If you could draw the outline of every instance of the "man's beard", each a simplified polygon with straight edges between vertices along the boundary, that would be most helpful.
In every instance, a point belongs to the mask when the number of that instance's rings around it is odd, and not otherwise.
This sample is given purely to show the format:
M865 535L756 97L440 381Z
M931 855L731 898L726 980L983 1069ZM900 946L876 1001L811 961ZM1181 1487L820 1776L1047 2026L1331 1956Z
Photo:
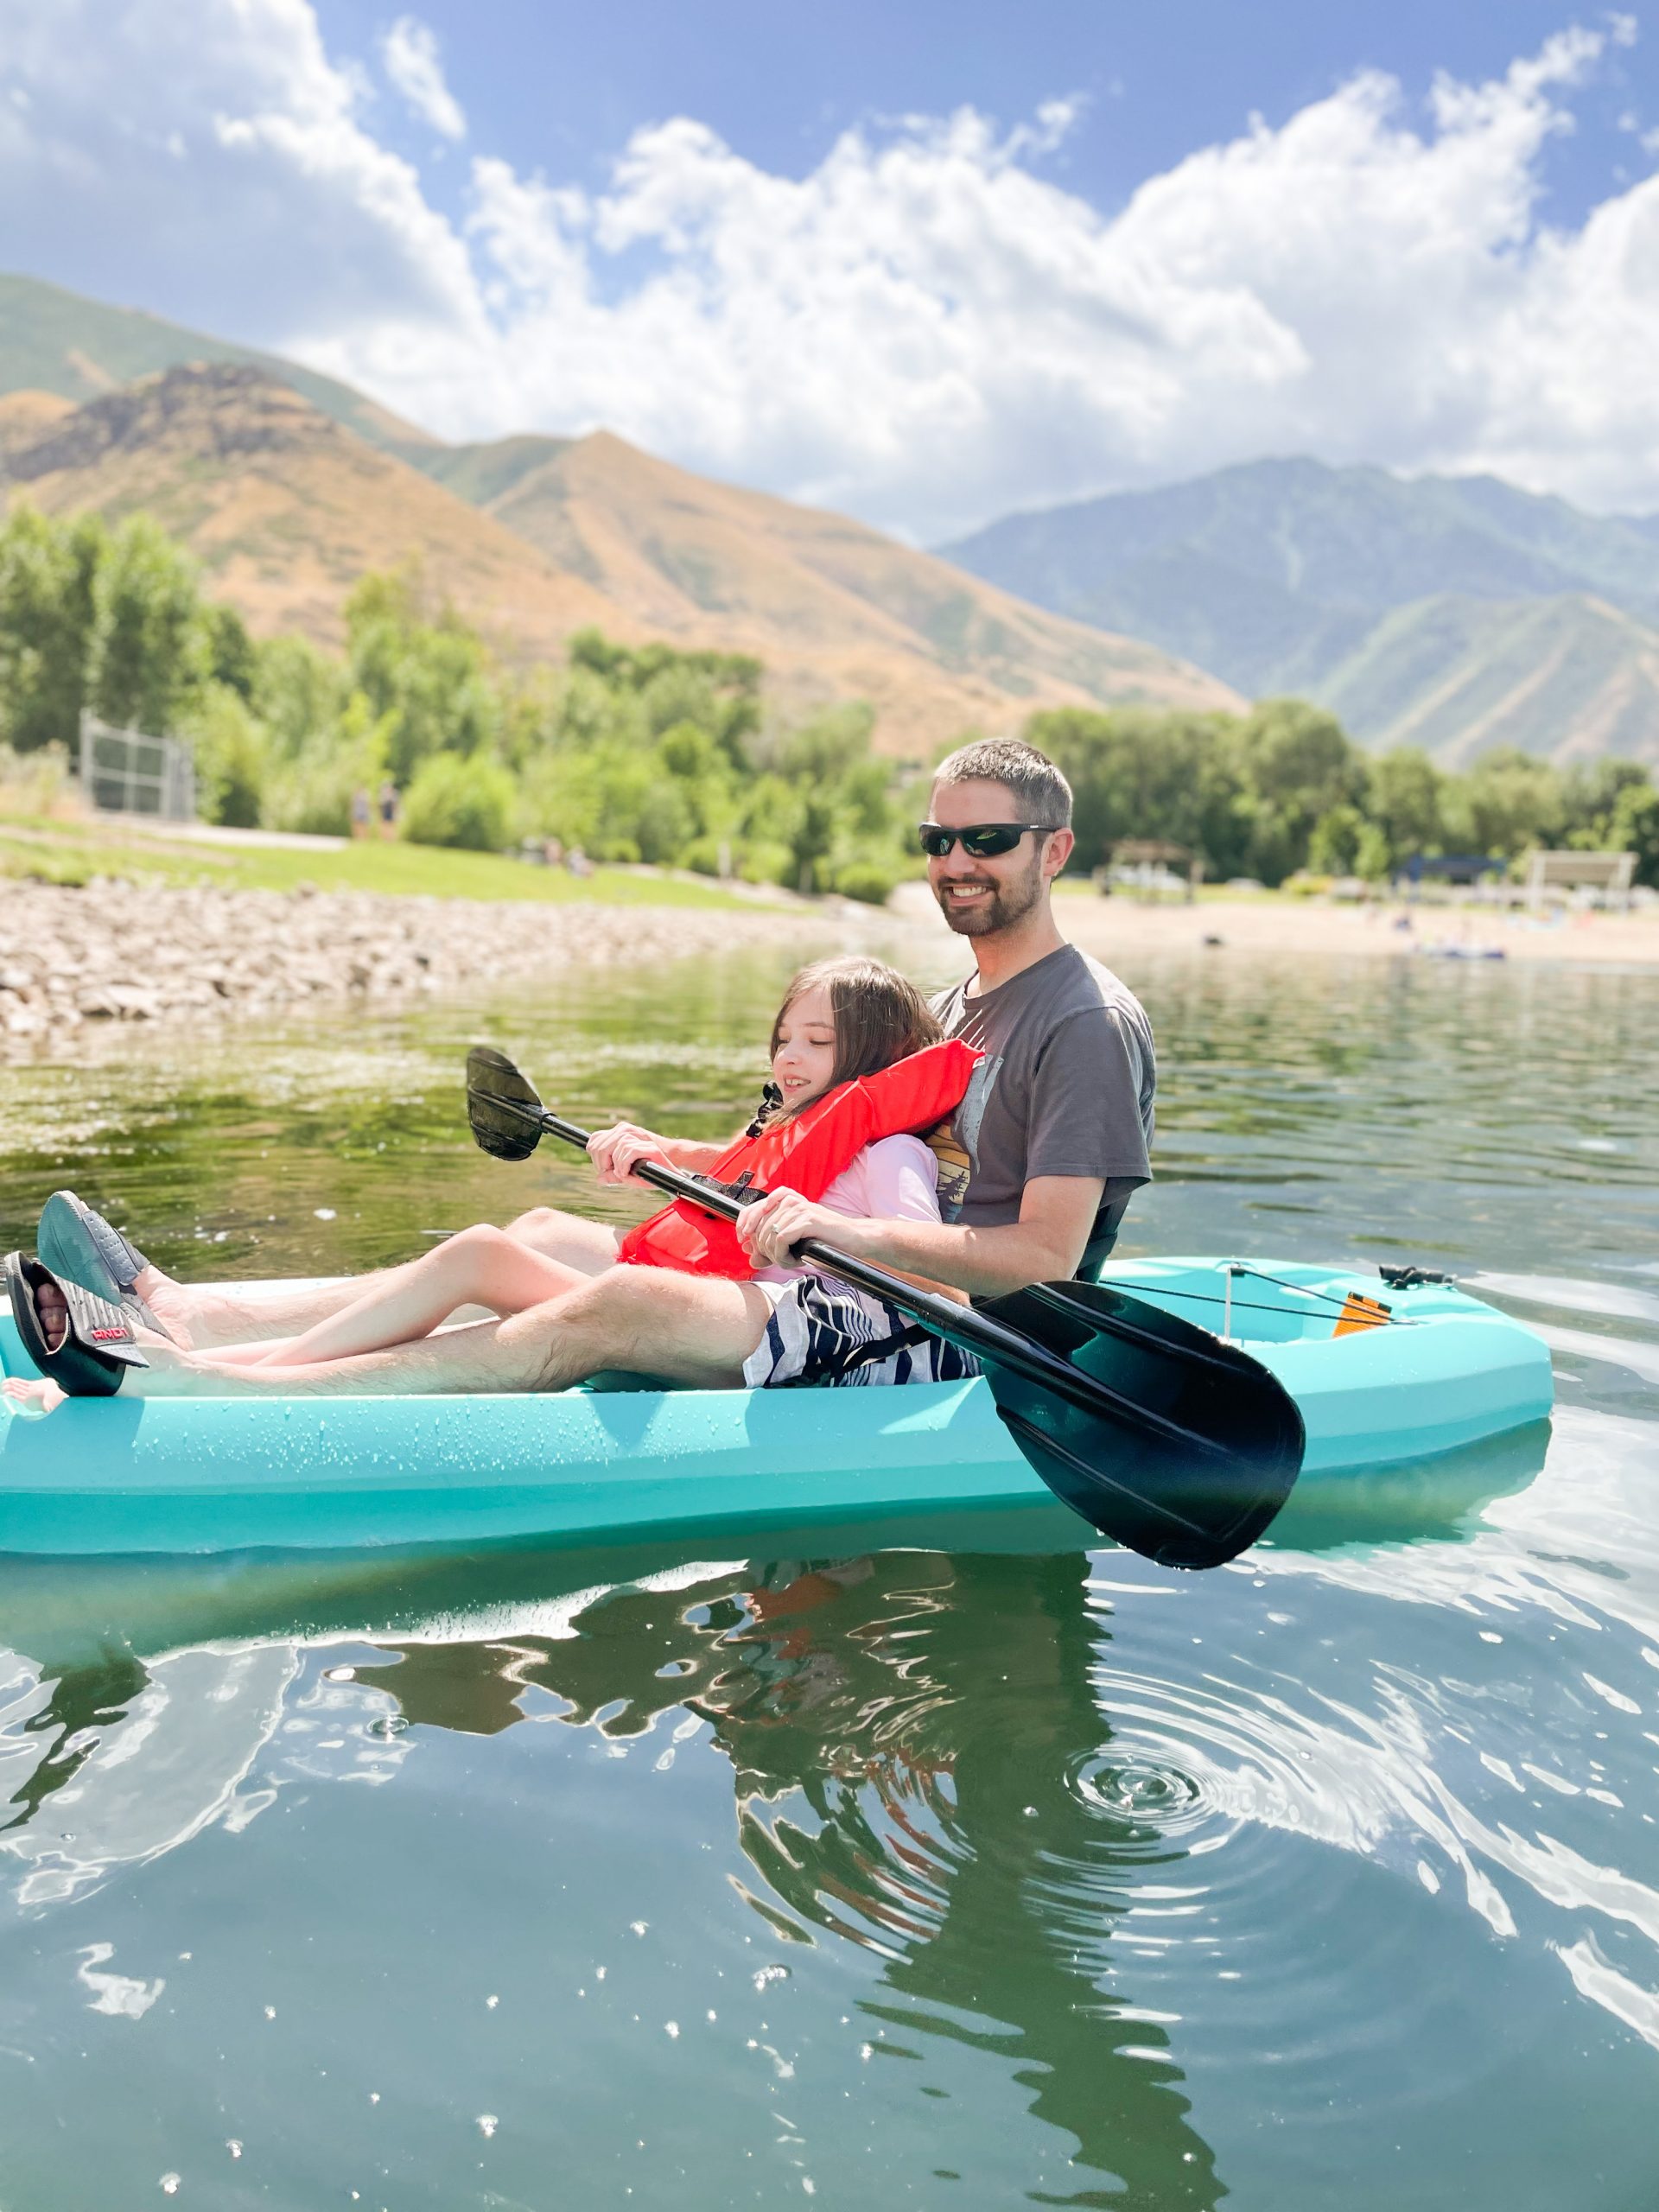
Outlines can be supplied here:
M941 886L935 895L950 930L972 938L1001 931L1022 920L1039 901L1044 887L1040 845L1024 876L1011 882L988 879L963 879L959 880L987 883L990 895L959 908L948 899L949 883Z

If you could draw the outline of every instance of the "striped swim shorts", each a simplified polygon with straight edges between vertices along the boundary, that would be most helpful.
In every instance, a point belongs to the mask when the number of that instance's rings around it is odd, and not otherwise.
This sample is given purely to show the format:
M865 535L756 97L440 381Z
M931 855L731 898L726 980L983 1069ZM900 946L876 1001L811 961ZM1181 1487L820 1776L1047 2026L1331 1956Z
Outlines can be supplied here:
M751 1387L897 1384L966 1379L981 1371L974 1356L913 1327L896 1308L871 1294L808 1274L784 1284L760 1284L773 1307L761 1341L743 1365L744 1380Z

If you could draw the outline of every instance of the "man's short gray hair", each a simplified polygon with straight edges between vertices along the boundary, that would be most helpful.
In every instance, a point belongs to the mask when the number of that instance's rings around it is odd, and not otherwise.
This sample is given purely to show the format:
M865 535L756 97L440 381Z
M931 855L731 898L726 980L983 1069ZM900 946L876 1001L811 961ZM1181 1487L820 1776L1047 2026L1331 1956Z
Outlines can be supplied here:
M933 785L960 784L976 779L1001 783L1016 797L1022 819L1032 824L1056 830L1071 825L1073 798L1070 784L1057 766L1038 748L1019 739L994 738L973 741L947 756L934 771Z

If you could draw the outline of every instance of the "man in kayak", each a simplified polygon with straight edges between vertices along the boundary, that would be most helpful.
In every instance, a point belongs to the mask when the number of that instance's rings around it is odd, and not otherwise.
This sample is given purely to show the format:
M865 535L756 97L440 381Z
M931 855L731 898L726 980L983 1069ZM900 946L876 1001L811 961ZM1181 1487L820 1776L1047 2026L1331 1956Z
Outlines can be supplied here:
M973 944L976 972L937 1003L944 1028L983 1052L983 1064L957 1117L956 1174L941 1195L941 1221L852 1218L783 1188L744 1211L738 1231L756 1268L779 1268L802 1237L823 1236L860 1257L984 1298L1070 1276L1109 1249L1131 1192L1148 1179L1154 1068L1151 1027L1127 987L1062 938L1052 913L1051 887L1073 850L1070 786L1046 755L1017 741L988 741L963 748L940 766L920 836L933 892L950 926ZM812 1307L823 1286L807 1274L773 1308L757 1362L753 1306L744 1284L656 1267L613 1267L614 1236L575 1217L540 1209L512 1225L516 1236L588 1275L575 1287L507 1318L321 1364L244 1370L234 1387L308 1395L554 1390L612 1368L652 1373L695 1388L795 1381L821 1327ZM364 1287L289 1300L275 1312L238 1299L233 1287L187 1290L147 1266L129 1246L116 1280L169 1321L183 1321L204 1357L161 1351L141 1384L145 1395L223 1395L226 1372L212 1361L212 1344L289 1333L335 1312Z
M946 1037L961 1038L984 1055L954 1123L958 1144L955 1173L941 1168L942 1224L835 1222L792 1192L779 1192L750 1211L742 1230L755 1254L770 1261L806 1236L829 1236L859 1258L954 1283L977 1299L1075 1275L1108 1255L1133 1192L1149 1180L1156 1065L1152 1030L1144 1009L1122 981L1062 938L1052 909L1052 885L1074 850L1070 785L1045 753L1018 740L987 740L960 748L938 767L920 837L932 892L950 927L972 944L976 972L932 1001Z

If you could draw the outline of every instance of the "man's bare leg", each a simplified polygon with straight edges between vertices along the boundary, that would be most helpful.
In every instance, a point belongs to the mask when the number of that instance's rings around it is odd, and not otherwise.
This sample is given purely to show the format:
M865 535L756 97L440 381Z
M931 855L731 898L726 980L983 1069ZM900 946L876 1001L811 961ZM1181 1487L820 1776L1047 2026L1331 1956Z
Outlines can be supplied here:
M241 1284L182 1284L151 1266L140 1274L134 1287L167 1328L195 1350L246 1345L276 1338L290 1338L343 1312L370 1291L383 1288L392 1269L288 1291L255 1293ZM580 1275L592 1276L615 1263L619 1233L614 1228L550 1208L536 1208L508 1224L507 1234Z
M124 1377L123 1395L160 1396L425 1395L552 1391L568 1387L606 1369L658 1374L690 1387L728 1388L741 1384L742 1363L760 1340L772 1308L757 1285L621 1265L553 1300L509 1318L450 1329L414 1343L337 1361L289 1367L217 1365L209 1355L182 1353L146 1338L143 1344L153 1364Z

